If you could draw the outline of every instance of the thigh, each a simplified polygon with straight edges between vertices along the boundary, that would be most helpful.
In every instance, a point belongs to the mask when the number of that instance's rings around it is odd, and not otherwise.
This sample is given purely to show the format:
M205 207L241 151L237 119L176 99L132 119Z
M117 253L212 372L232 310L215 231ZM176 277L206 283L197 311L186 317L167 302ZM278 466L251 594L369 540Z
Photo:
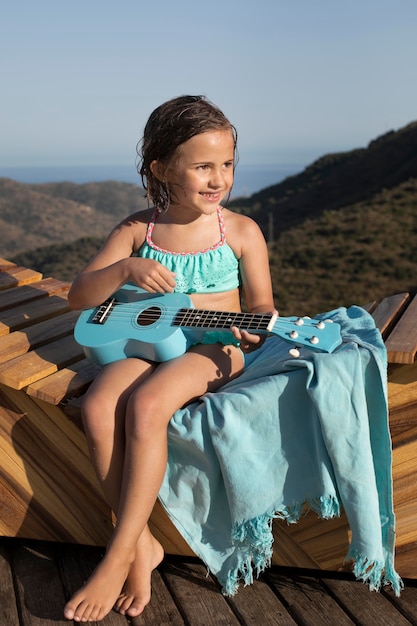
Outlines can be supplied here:
M152 374L142 384L139 391L139 395L144 394L150 397L157 398L157 402L160 409L165 415L171 416L177 409L211 391L215 391L232 379L237 377L243 372L244 360L242 352L234 346L223 346L219 344L205 345L200 344L192 348L182 356L159 365Z
M88 391L86 400L87 404L98 403L102 405L104 403L110 408L115 409L120 406L122 410L125 408L127 400L134 390L148 378L156 368L155 364L140 359L132 358L128 358L106 365L93 382Z

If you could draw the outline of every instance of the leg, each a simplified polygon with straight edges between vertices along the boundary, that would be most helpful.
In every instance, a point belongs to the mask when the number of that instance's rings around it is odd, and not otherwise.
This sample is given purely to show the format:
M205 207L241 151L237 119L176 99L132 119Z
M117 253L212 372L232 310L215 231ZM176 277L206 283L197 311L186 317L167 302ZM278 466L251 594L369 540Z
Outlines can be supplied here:
M98 376L91 386L83 403L82 410L83 423L91 458L107 502L113 511L117 514L121 489L125 450L125 416L128 399L134 389L144 381L154 370L156 365L137 359L127 359L107 366ZM157 554L155 568L163 558L163 550L159 543L152 538ZM65 615L71 620L71 609L66 608ZM149 537L150 533L144 535Z
M156 366L139 359L126 359L106 366L98 376L91 386L84 401L82 408L83 423L90 454L97 476L105 494L107 502L116 514L120 495L125 447L125 417L128 400L131 393L151 375Z
M160 365L130 396L126 406L126 435L122 486L118 508L118 521L104 559L85 586L73 596L66 608L65 617L79 621L90 621L100 619L111 610L130 571L130 588L118 603L119 610L133 617L141 612L150 597L150 580L151 570L149 556L142 556L149 551L150 540L147 523L153 508L165 472L167 457L167 425L173 413L187 402L219 387L242 371L243 361L240 351L234 347L212 346L197 346L180 358ZM135 590L134 585L141 587Z

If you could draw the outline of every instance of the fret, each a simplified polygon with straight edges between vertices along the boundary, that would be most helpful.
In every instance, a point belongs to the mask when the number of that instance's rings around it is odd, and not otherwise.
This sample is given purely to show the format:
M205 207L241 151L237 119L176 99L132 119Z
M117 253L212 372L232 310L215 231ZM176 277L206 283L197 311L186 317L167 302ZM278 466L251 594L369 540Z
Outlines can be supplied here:
M271 319L270 314L262 314L235 312L214 311L188 308L181 308L178 312L173 321L173 326L218 329L230 329L233 325L243 329L249 329L253 331L268 332L268 326Z

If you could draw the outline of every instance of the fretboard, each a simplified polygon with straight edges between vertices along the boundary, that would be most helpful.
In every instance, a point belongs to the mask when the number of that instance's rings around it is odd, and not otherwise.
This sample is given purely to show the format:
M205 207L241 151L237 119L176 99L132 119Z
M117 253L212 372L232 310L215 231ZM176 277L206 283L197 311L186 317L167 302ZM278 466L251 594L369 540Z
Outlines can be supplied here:
M183 327L187 327L213 329L229 329L233 326L243 329L261 332L268 332L268 328L271 318L271 314L258 314L215 311L187 308L181 308L178 312L173 321L173 325Z

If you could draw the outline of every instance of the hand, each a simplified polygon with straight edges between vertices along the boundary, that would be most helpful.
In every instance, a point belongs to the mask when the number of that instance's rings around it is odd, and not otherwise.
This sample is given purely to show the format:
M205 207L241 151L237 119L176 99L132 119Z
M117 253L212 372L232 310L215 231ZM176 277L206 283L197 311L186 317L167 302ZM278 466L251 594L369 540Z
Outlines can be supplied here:
M250 333L245 330L241 330L236 327L232 327L231 330L234 336L240 343L240 349L245 353L249 353L260 348L263 344L268 336L267 333L263 334L256 334ZM278 311L274 310L270 315L278 315Z
M130 278L137 286L151 293L172 293L176 285L175 278L175 273L172 272L159 262L151 259L131 257L129 270Z

